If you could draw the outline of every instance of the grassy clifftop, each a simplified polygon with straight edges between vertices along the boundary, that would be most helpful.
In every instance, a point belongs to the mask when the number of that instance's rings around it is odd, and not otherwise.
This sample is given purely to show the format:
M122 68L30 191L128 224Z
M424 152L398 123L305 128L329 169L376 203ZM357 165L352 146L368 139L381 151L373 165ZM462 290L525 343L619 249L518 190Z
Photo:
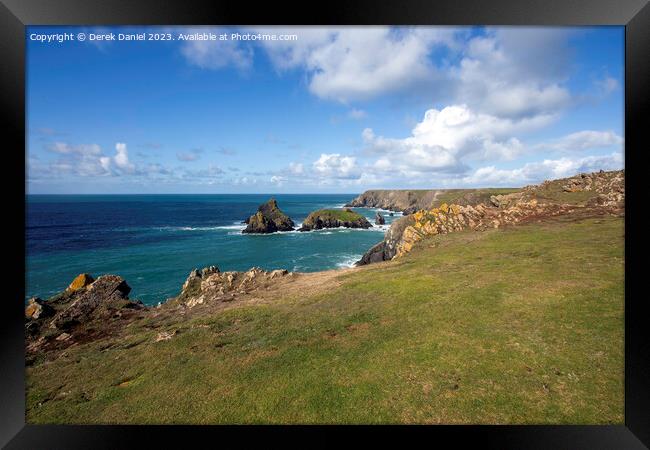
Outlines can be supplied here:
M27 423L596 423L623 423L623 285L624 220L619 217L575 218L563 216L543 222L484 232L466 231L422 239L405 258L354 269L303 275L279 289L265 291L217 310L206 309L182 316L157 316L130 323L121 336L69 347L46 363L37 362L27 369Z

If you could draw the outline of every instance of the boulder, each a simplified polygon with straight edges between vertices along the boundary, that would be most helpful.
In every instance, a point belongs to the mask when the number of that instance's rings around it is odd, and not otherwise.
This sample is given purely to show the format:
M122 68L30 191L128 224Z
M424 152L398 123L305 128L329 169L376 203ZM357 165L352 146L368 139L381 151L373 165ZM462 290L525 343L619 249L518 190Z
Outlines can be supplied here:
M46 303L41 299L37 297L32 297L34 298L29 299L28 304L25 309L25 318L31 320L36 320L49 317L53 315L54 311L52 307Z
M83 273L75 277L68 287L66 291L73 292L77 291L87 286L94 282L93 277L89 274Z
M269 201L259 206L257 212L244 221L248 226L241 233L257 233L261 234L272 233L278 231L293 231L295 224L291 219L279 209L276 199L271 198Z
M326 228L336 228L340 227L353 228L361 228L366 229L372 227L372 224L363 216L348 208L343 210L327 209L315 211L309 214L298 231L302 232Z
M385 220L383 216L378 212L377 211L375 218L375 224L378 225L383 225L385 224Z

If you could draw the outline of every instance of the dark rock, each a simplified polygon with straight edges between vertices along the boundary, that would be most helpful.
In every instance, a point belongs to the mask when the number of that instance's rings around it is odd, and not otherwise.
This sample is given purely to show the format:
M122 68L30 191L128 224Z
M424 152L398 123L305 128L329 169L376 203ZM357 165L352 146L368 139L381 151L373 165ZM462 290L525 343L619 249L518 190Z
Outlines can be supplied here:
M414 223L413 217L409 215L395 220L391 225L385 236L383 241L377 244L370 249L362 256L361 260L357 261L354 265L363 265L383 261L391 260L397 253L397 244L401 239L405 229Z
M251 216L245 221L248 225L241 233L272 233L278 231L293 231L295 225L293 221L285 214L280 210L275 199L271 198L269 201L259 206L258 210L255 214Z
M378 212L377 211L375 218L375 224L378 225L383 225L385 224L385 220L383 216Z

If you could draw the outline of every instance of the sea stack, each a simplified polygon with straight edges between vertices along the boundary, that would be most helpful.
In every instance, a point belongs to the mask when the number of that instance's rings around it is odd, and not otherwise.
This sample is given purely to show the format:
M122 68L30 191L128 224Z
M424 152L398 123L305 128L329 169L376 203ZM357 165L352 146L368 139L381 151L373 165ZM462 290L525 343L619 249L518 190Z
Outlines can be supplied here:
M353 228L360 228L367 229L373 226L364 216L355 212L348 208L342 210L330 209L317 210L309 214L299 231L308 231L326 228L336 228L340 227Z
M257 212L246 220L247 226L241 233L257 233L262 234L271 233L279 231L293 231L295 224L291 219L279 209L277 202L273 197L269 201L259 206Z
M375 224L378 225L383 225L385 224L385 220L383 216L378 212L377 211L375 218Z

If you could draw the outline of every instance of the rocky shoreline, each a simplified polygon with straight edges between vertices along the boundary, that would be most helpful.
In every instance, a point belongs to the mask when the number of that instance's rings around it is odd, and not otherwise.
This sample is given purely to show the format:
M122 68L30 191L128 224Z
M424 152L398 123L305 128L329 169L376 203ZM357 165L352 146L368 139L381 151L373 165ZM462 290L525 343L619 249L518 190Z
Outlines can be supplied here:
M479 231L549 218L576 212L582 215L600 215L605 214L620 215L624 213L625 188L624 171L607 172L601 171L588 174L582 174L566 179L546 181L539 185L526 186L518 192L491 196L487 202L482 201L472 204L464 197L465 203L443 203L436 207L419 210L395 221L385 235L384 240L367 251L356 265L362 265L394 259L408 253L417 242L428 236L443 234L470 229Z
M25 309L25 333L28 365L41 354L124 332L132 321L154 317L162 313L184 316L188 311L205 307L218 307L272 288L279 288L305 275L281 270L266 271L255 267L243 272L232 271L222 272L215 265L200 270L195 269L189 274L178 295L155 307L146 306L136 299L129 299L131 289L124 279L116 275L104 275L95 279L89 274L79 274L64 291L46 300L35 297L29 300ZM625 190L624 171L602 172L602 171L525 187L516 192L490 196L488 201L477 201L473 204L443 203L432 208L419 210L393 222L382 241L367 251L356 265L364 265L398 258L409 252L417 242L427 237L466 230L479 231L565 216L576 218L604 215L624 216ZM317 229L332 226L373 227L368 220L351 210L317 210L305 222L299 231ZM283 218L275 200L271 199L258 213L271 213L284 226L294 226ZM158 336L162 340L170 337Z

